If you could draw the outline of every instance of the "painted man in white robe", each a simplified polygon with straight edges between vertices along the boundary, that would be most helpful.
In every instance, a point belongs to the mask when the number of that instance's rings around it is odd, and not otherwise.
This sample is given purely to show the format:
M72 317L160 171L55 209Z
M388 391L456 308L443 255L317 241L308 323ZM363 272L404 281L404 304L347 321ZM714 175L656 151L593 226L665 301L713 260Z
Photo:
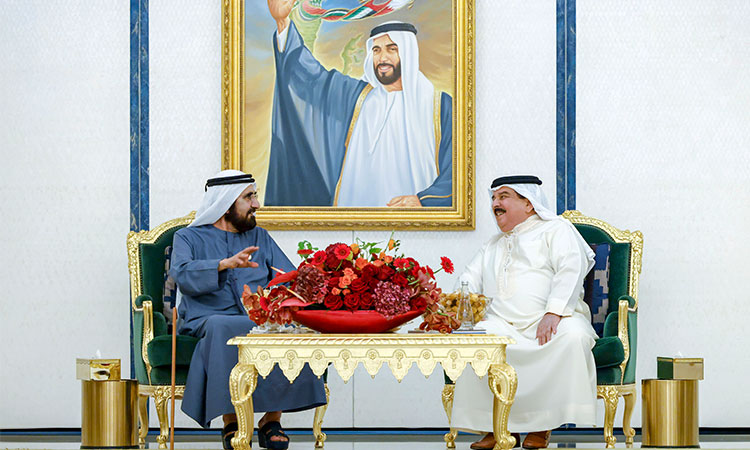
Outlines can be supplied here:
M304 44L302 37L289 17L294 4L293 0L268 0L269 10L278 27L273 40L276 74L272 123L272 134L265 204L272 206L414 207L452 205L452 98L447 93L438 91L419 69L419 51L416 26L401 22L388 22L374 27L367 42L363 79L356 79L322 66ZM301 184L307 186L303 191L296 188Z
M596 371L592 350L596 335L591 325L590 311L583 299L583 280L593 265L593 253L572 224L549 210L537 176L512 176L495 179L491 186L492 208L500 233L492 237L469 263L458 281L468 281L471 292L483 293L493 299L486 317L478 326L493 334L509 336L518 343L507 347L507 360L516 370L518 377L517 393L510 413L508 427L518 442L520 432L529 433L523 443L524 448L546 448L549 442L550 430L567 423L588 426L594 425L596 406ZM486 378L479 379L470 371L457 380L452 415L452 428L468 431L488 433L483 439L472 444L471 449L492 448L495 443L492 424L492 397Z

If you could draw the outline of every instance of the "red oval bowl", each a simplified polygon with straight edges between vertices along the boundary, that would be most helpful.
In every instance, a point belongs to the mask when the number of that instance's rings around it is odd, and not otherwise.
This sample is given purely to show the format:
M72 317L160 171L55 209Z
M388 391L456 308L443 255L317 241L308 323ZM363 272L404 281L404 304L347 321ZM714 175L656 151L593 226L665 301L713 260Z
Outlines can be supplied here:
M353 312L349 311L311 310L299 310L292 313L293 319L304 326L323 333L381 333L399 326L421 315L425 311L413 310L393 317L389 319L376 311L370 310Z

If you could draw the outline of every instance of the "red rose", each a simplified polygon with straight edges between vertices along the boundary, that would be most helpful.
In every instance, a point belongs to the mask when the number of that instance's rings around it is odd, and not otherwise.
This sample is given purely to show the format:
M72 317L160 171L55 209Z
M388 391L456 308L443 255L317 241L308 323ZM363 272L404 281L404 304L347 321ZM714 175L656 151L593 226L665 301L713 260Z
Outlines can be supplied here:
M392 282L402 287L406 287L408 285L408 281L407 278L400 273L396 273L392 278Z
M337 295L330 295L330 294L325 297L324 303L325 307L331 310L337 310L342 308L343 304L341 297Z
M326 254L324 251L318 250L320 251L315 252L311 261L310 262L311 264L316 265L322 264L325 262L326 258Z
M367 281L370 288L370 289L374 289L380 282L380 280L379 279L374 277L375 278L369 278Z
M355 310L359 309L360 296L356 294L347 294L344 298L344 304L346 308L352 311L357 311Z
M393 276L395 272L392 268L386 265L382 265L384 266L381 266L378 272L377 278L380 280L387 280Z
M454 272L454 267L452 262L449 258L445 257L441 257L441 265L443 269L446 273L451 274Z
M372 294L369 292L363 292L360 296L359 306L361 310L369 310L372 306L373 301Z
M365 278L371 278L376 277L379 271L378 268L371 264L367 264L361 271L362 277Z
M338 277L330 277L327 283L329 288L339 287L340 278Z
M427 303L426 299L422 296L417 296L419 297L412 298L410 301L410 305L412 310L421 310L425 308L426 308Z
M348 245L340 243L341 244L336 244L336 245L333 250L334 255L340 260L343 260L348 258L351 253L351 249Z
M364 280L362 278L358 278L353 280L350 286L351 290L356 293L360 293L364 291L368 288L368 283Z

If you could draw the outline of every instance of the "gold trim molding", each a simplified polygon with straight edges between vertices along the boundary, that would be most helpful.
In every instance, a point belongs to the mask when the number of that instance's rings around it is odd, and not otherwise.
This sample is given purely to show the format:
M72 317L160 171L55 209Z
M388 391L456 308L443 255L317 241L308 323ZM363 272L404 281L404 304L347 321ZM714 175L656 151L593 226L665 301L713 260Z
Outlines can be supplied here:
M333 207L265 207L257 212L258 223L266 229L291 230L369 229L402 230L414 229L427 230L470 230L475 228L474 180L475 166L475 0L453 0L453 29L452 36L453 62L455 71L453 105L453 143L454 147L453 170L453 203L452 207L426 208L355 208ZM244 96L244 0L224 0L222 4L222 131L221 162L222 169L241 169L243 139L242 134Z

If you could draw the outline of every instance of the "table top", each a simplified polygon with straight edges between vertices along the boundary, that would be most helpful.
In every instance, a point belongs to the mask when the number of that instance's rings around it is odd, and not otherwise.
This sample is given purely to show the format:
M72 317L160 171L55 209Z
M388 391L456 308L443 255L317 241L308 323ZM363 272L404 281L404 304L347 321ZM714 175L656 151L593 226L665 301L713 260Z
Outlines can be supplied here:
M508 345L516 343L513 339L508 337L489 334L447 334L425 333L385 333L363 334L322 334L318 333L304 334L278 333L269 333L267 334L251 334L235 337L226 342L230 345L287 345L293 342L296 345L324 346L329 345L385 345L402 344L431 346L432 345Z

